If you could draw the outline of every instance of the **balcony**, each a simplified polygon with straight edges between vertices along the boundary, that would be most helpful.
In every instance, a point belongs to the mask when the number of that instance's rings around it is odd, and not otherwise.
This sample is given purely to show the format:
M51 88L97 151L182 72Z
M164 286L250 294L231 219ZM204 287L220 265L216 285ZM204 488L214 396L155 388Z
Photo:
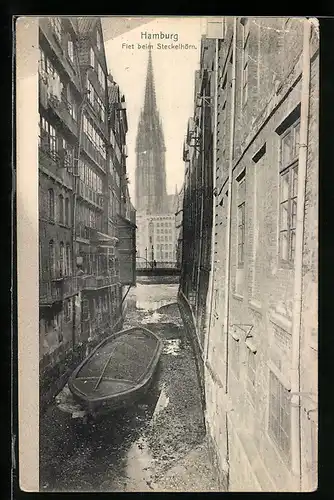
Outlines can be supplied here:
M54 96L50 95L48 100L50 108L53 110L58 117L76 137L78 133L78 126L76 121L73 117L72 112L73 114L73 106L62 94L61 101Z
M78 192L79 196L80 196L91 203L96 207L103 209L104 200L102 194L95 191L88 186L81 180L80 180L78 184Z
M65 124L70 131L76 136L78 135L78 125L76 120L73 116L74 112L73 104L67 100L63 91L61 94L60 99L51 93L48 87L47 81L46 77L39 75L39 100L41 105L46 109L50 108L56 115L61 122Z
M56 180L60 182L70 189L74 188L73 187L73 178L72 174L68 170L68 166L66 160L62 160L58 152L56 151L52 151L46 146L39 146L39 166L42 171L46 174L51 176Z
M92 228L91 228L83 223L82 222L77 224L75 234L76 234L76 238L78 238L86 240L90 240L92 233Z
M79 292L80 286L80 278L73 276L58 278L52 279L45 281L40 281L39 286L39 301L41 305L51 305L55 302L59 301L64 300L74 295Z
M108 287L119 282L119 278L117 274L116 274L111 275L98 276L92 275L81 278L83 279L83 289L86 290L97 290L103 288Z

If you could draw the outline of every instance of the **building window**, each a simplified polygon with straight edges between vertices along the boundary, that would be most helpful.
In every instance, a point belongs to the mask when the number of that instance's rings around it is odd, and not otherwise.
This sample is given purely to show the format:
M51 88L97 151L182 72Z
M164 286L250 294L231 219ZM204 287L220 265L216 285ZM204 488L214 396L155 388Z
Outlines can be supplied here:
M65 139L63 139L62 152L63 156L64 166L67 167L67 171L72 174L72 169L74 162L74 150L73 146L68 143Z
M245 170L237 179L238 183L238 198L237 217L238 231L237 235L238 247L238 268L243 268L244 264L245 250L245 205L246 189L246 185Z
M98 79L101 86L104 91L105 88L105 75L102 68L100 64L98 62Z
M56 273L55 272L55 261L56 263L55 255L55 249L54 242L52 239L49 243L49 260L50 274L52 278L54 278Z
M62 194L60 194L58 200L59 219L59 223L64 224L64 198Z
M298 162L299 144L299 121L285 131L281 138L281 150L280 154L281 158L280 167L280 222L279 251L281 261L292 263L294 262L295 254L296 223L297 209Z
M90 80L88 78L87 80L87 94L88 100L93 107L94 105L94 101L95 93L94 88Z
M65 250L64 243L62 242L60 242L60 252L59 269L60 275L62 278L65 274Z
M50 20L53 31L58 41L61 41L61 21L59 17L51 17Z
M82 302L82 320L84 321L88 319L89 317L89 303L87 299L84 299Z
M249 21L246 17L242 20L243 30L242 40L243 42L243 56L242 61L243 59L242 74L242 97L241 102L244 107L248 99L248 82L249 60Z
M74 63L74 45L72 40L68 40L67 48L68 52L68 56L72 63Z
M48 192L48 216L50 220L54 221L55 219L55 208L54 197L54 193L53 189L49 189Z
M73 96L69 85L67 88L67 92L66 101L65 103L69 113L73 119L74 120L76 121L77 119L77 105L73 98Z
M72 305L72 301L71 299L69 300L64 301L64 316L65 322L70 322L72 319L72 313L73 309Z
M53 126L49 124L49 123L46 119L42 117L40 121L40 145L42 150L48 154L55 160L58 158L57 147L57 139L56 132Z
M83 125L83 130L87 137L93 145L95 149L99 152L104 159L106 159L106 148L105 144L103 140L90 121L91 120L88 120L86 116L84 116Z
M270 381L269 388L270 392L269 407L269 433L272 437L279 448L284 454L288 461L290 460L290 436L291 432L290 409L290 396L289 391L285 388L274 374L274 373L270 371Z
M105 120L105 107L102 101L97 94L95 97L95 105L98 116L100 119L100 120L104 122Z
M71 251L70 244L67 244L66 247L66 273L67 275L71 275Z

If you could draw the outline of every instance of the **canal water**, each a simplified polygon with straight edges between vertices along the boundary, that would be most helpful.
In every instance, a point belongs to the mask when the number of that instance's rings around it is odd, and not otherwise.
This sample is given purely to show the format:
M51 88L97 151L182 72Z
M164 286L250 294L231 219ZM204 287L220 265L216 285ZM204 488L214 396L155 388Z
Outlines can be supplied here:
M129 409L102 416L96 422L85 424L80 415L80 408L70 408L73 403L66 385L40 419L40 485L42 491L117 491L164 491L163 483L164 477L202 443L204 438L204 425L200 394L192 348L186 336L176 301L178 284L138 284L128 293L125 327L143 325L160 335L164 343L163 351L154 381L148 394L138 403Z

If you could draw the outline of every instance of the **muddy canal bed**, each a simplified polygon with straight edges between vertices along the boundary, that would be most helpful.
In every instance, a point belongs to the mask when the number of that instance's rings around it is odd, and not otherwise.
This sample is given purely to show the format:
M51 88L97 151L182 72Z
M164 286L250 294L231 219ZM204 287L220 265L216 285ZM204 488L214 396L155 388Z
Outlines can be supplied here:
M40 473L41 491L155 491L160 481L172 467L186 457L188 453L203 441L204 433L204 426L200 395L193 352L184 331L176 301L177 285L138 285L129 295L125 326L143 325L160 335L164 343L164 348L152 386L148 393L140 402L128 409L102 416L94 423L84 424L82 418L73 419L71 413L64 410L61 394L40 418Z

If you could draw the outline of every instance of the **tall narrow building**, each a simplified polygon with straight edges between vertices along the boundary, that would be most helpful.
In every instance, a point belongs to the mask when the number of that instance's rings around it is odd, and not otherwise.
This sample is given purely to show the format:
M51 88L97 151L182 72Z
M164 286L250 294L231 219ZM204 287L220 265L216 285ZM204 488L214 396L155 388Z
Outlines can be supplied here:
M151 50L149 52L144 103L141 113L138 128L136 148L137 159L136 174L136 211L145 214L161 214L169 211L166 187L165 152L166 151L161 121L157 107L156 100L153 70Z

